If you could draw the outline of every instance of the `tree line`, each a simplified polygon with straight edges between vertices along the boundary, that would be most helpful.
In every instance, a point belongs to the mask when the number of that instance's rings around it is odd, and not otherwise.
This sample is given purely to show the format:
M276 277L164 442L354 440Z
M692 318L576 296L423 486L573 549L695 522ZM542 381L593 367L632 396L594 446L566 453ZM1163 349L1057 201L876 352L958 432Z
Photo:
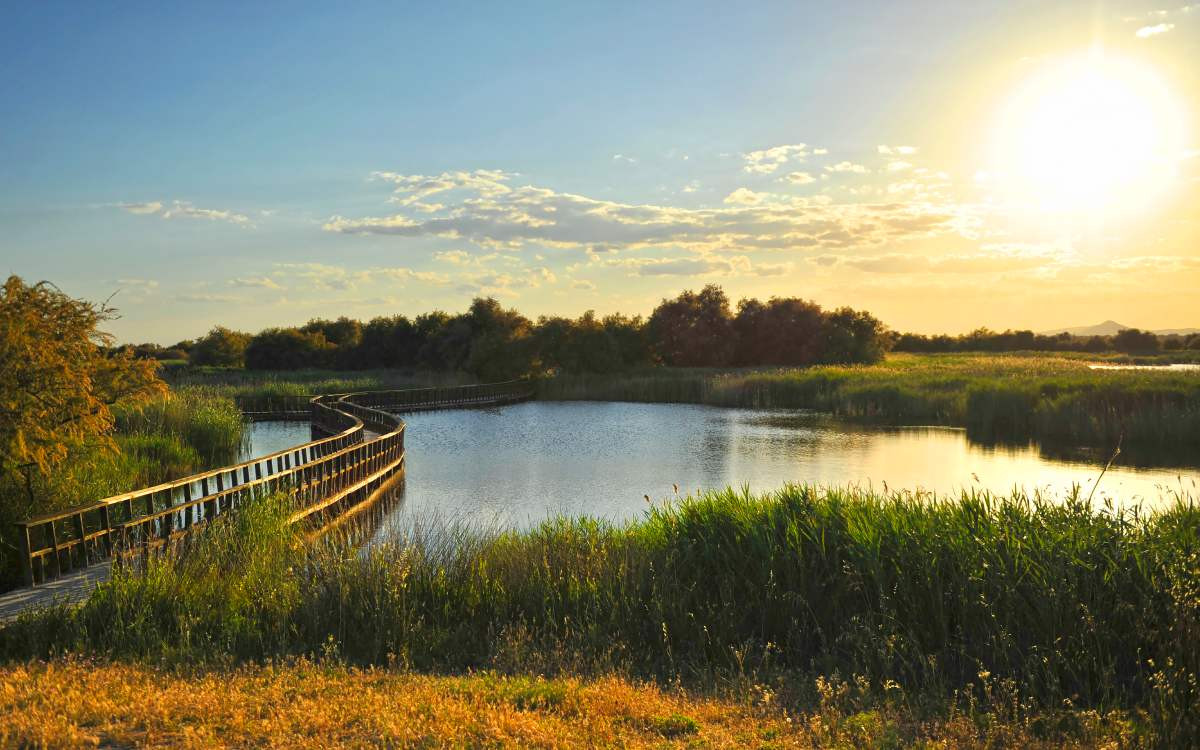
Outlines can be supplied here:
M959 336L904 333L894 337L893 347L894 351L928 353L967 352L1039 351L1085 352L1100 353L1112 351L1128 353L1152 353L1160 351L1200 350L1200 334L1181 335L1177 334L1160 335L1134 328L1122 330L1111 336L1076 336L1068 333L1050 334L1036 334L1030 330L1008 330L1001 332L981 328Z
M376 317L364 323L347 317L313 320L302 326L269 328L254 335L219 326L195 341L182 341L172 347L132 346L137 355L167 360L188 360L191 364L269 370L308 368L368 369L373 368L410 368L465 371L483 379L501 379L548 372L608 373L649 366L710 367L774 365L799 366L822 363L868 363L880 360L892 342L887 327L868 313L847 308L829 311L801 298L742 299L734 309L722 288L711 285L663 300L648 318L615 314L600 317L590 310L577 318L543 316L534 321L513 309L505 309L495 298L476 298L465 312L455 315L437 311L410 318L402 315Z

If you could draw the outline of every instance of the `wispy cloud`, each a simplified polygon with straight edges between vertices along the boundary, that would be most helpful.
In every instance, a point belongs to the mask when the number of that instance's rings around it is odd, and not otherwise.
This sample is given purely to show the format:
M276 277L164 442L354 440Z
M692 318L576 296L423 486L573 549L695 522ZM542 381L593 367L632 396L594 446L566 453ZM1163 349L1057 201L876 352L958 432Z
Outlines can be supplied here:
M782 145L746 153L742 155L745 163L744 168L745 172L767 174L775 172L780 166L791 161L803 161L807 155L806 150L806 144L798 144Z
M824 171L831 173L848 173L865 174L869 171L864 165L845 161L838 162L840 163L825 166Z
M419 216L404 213L356 218L333 216L323 225L326 231L348 234L432 237L466 241L484 249L518 249L531 244L549 248L577 248L597 246L625 250L656 247L713 250L813 249L822 247L873 246L904 239L953 232L956 208L952 202L938 202L932 187L918 201L834 204L825 195L810 198L757 192L741 187L728 194L721 208L697 208L609 201L534 186L510 187L505 177L486 181L482 188L460 188L463 195L439 215ZM396 175L396 181L406 183L407 177Z
M249 216L230 210L201 208L188 201L174 200L168 205L161 201L134 202L118 203L115 206L135 215L154 215L164 219L173 219L184 218L226 222L245 227L253 227Z
M119 203L115 205L120 208L130 213L137 215L145 215L159 213L163 207L162 201L152 201L150 202L139 202Z
M284 288L271 278L263 276L264 277L242 277L232 279L228 282L230 286L242 288L255 288L273 290L280 290Z
M808 172L802 171L793 171L783 176L780 180L795 185L803 185L815 182L816 178Z
M1159 23L1159 24L1143 26L1138 29L1135 33L1136 37L1144 39L1169 32L1175 28L1175 25L1171 23Z

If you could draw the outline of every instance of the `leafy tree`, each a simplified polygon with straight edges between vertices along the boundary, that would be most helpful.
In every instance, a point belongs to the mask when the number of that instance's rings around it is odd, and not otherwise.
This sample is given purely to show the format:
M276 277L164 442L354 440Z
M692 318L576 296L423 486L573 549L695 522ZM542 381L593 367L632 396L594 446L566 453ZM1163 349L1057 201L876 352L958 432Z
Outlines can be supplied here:
M319 367L327 365L335 349L319 331L306 332L302 329L290 328L271 328L263 331L253 337L245 351L245 364L248 369L263 370L284 370Z
M245 350L251 339L250 334L234 331L221 326L216 326L207 335L195 341L190 350L190 363L199 366L213 366L240 367L244 365Z
M166 387L156 374L156 361L136 358L131 350L111 351L112 337L98 328L101 324L116 317L115 309L70 297L46 281L29 286L16 276L10 276L0 291L0 471L11 480L21 473L28 488L31 471L45 473L67 457L72 447L93 441L112 448L110 433L114 424L111 406L119 400L146 397L164 392Z
M1112 346L1120 352L1145 352L1158 351L1159 343L1157 336L1150 332L1134 328L1121 330L1112 337Z
M686 290L673 300L664 299L653 312L648 322L649 334L654 350L665 364L675 366L721 366L729 364L733 357L735 346L734 333L728 298L719 286L709 284L698 293Z
M531 371L533 363L533 350L530 336L532 325L530 321L515 310L502 308L497 300L490 298L475 298L464 317L470 329L470 343L468 355L463 369L485 380L504 380L526 375Z
M886 328L880 321L864 311L856 311L846 306L826 315L824 324L822 361L828 363L874 363L882 359L888 348L890 341Z
M617 371L625 367L619 342L612 334L606 322L597 319L594 312L589 310L574 321L561 317L541 318L533 334L533 344L543 367L560 369L569 372L609 373Z
M350 349L358 346L362 337L363 327L359 321L343 316L335 320L316 319L310 320L307 324L300 328L301 332L308 334L320 333L329 344L340 349Z
M354 359L355 366L367 368L378 367L400 367L415 365L423 340L419 328L405 316L399 315L390 317L377 317L368 322L362 329L361 339L358 345Z
M617 350L623 367L628 368L645 366L653 363L653 356L647 334L647 326L640 316L629 317L618 314L612 314L605 317L602 322L605 330Z
M734 323L738 344L736 360L740 365L784 365L797 366L811 364L819 360L822 350L822 329L824 318L819 305L797 298L773 298L765 304L755 299L741 300Z

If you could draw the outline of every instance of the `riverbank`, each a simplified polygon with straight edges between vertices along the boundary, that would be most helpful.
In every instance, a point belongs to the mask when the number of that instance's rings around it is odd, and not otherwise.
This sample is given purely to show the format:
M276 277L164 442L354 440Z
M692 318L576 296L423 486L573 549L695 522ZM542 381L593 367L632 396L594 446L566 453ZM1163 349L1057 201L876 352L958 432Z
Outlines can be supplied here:
M382 669L360 669L303 661L276 665L178 671L133 664L67 659L0 666L0 745L63 748L84 746L133 747L455 747L638 748L693 747L727 748L856 747L887 748L919 745L952 748L1008 747L1061 748L1131 745L1136 736L1134 722L1123 714L1064 709L1037 715L1003 703L1004 695L980 689L972 707L935 712L912 705L896 685L887 701L863 699L860 685L823 681L810 687L816 696L811 707L800 709L770 685L731 686L719 694L700 694L615 676L553 679L493 674L440 676Z
M190 668L302 656L330 658L340 663L434 673L493 670L506 673L585 676L615 674L707 691L741 681L797 692L796 705L812 705L811 685L818 676L865 680L862 690L883 706L893 683L917 704L949 707L965 702L964 691L1003 690L1031 715L1062 707L1134 716L1145 731L1195 738L1197 654L1191 644L1199 631L1200 505L1184 496L1154 514L1097 512L1079 498L1001 497L980 493L948 498L794 486L754 497L730 490L652 506L642 520L620 525L587 518L551 520L531 530L485 532L465 527L415 527L404 539L366 551L333 539L308 548L286 522L288 508L282 498L248 507L203 535L184 555L155 563L146 571L121 570L80 608L33 613L0 630L0 651L10 663L71 652Z
M725 371L659 368L618 375L565 375L539 381L538 397L553 400L610 400L687 403L754 408L814 409L865 422L965 426L971 438L987 442L1031 440L1113 448L1119 443L1132 450L1188 446L1200 449L1200 373L1184 371L1098 370L1088 368L1093 359L1045 354L959 354L937 355L890 354L881 364L865 366L821 366L792 370Z

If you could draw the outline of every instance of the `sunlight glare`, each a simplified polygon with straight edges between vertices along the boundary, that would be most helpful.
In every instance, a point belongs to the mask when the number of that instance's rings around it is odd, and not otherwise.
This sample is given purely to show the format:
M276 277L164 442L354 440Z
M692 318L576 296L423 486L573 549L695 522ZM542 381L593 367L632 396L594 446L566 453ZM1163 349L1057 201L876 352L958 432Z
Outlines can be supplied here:
M1147 67L1094 52L1044 69L1030 77L1006 103L997 119L992 171L1011 201L1054 213L1109 215L1144 211L1171 183L1182 146L1182 125L1179 110L1162 81Z

